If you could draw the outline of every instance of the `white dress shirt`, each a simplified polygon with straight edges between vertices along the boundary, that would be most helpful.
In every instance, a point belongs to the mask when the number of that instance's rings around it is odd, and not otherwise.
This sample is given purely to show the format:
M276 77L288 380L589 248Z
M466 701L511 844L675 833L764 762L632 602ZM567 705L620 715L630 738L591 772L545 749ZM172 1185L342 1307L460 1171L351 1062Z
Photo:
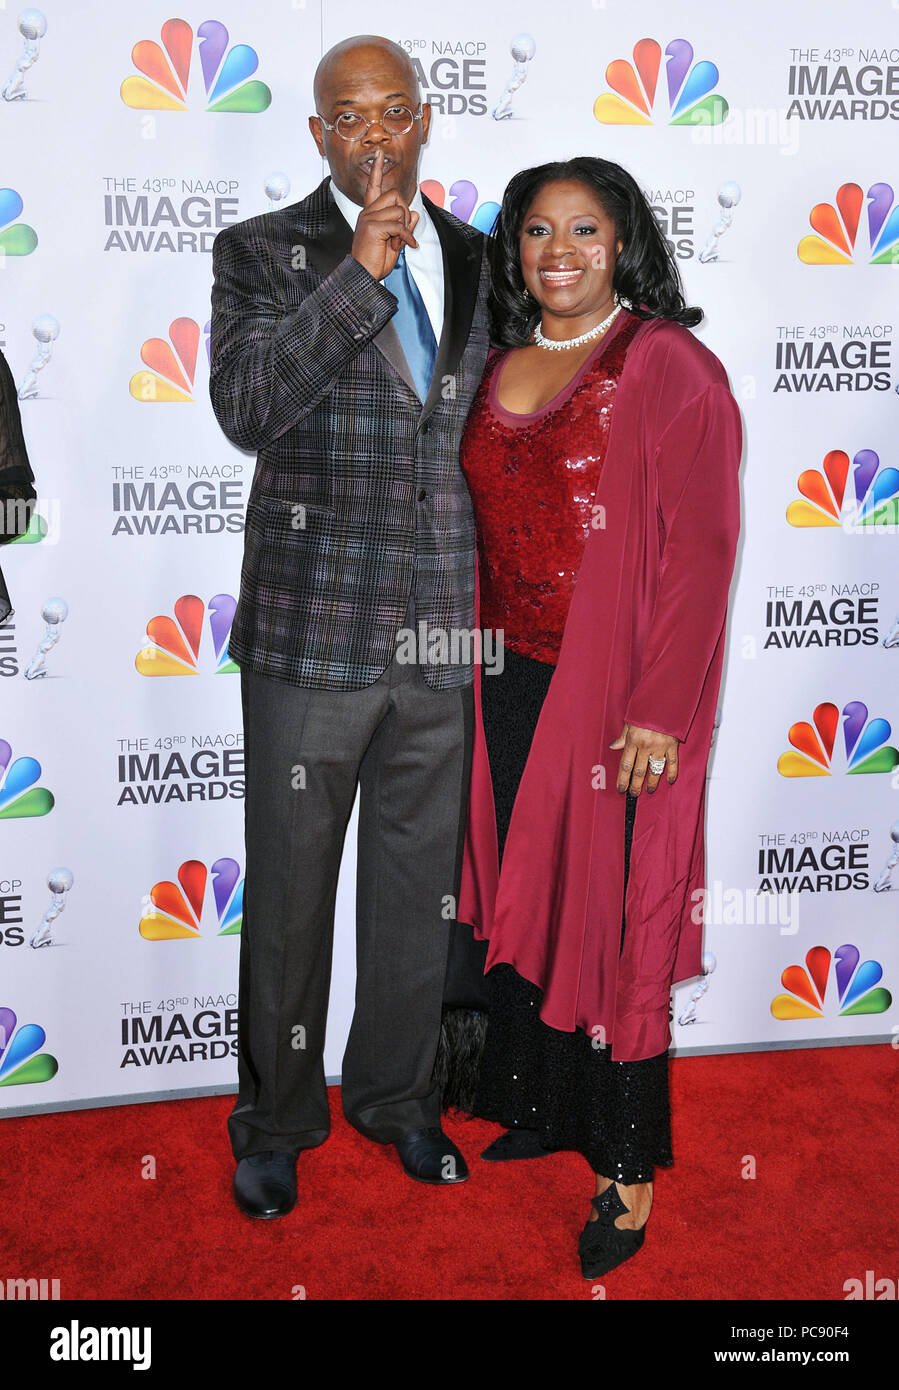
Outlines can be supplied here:
M442 249L435 227L425 208L420 191L417 187L409 206L419 217L413 233L418 245L417 249L406 245L406 265L421 295L438 344L442 335L444 316L444 271ZM331 178L330 187L336 204L353 231L362 208L339 190Z

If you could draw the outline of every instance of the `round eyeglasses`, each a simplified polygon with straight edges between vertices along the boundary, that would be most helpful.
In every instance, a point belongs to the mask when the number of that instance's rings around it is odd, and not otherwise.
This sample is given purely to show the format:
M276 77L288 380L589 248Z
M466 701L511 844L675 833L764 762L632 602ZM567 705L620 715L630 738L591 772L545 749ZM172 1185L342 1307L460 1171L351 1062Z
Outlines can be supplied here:
M406 106L391 106L376 120L368 121L358 113L350 111L342 112L333 124L329 123L320 115L316 113L323 126L329 131L335 131L344 141L355 142L365 135L373 124L379 124L391 136L403 135L409 131L416 120L421 120L421 111L414 113Z

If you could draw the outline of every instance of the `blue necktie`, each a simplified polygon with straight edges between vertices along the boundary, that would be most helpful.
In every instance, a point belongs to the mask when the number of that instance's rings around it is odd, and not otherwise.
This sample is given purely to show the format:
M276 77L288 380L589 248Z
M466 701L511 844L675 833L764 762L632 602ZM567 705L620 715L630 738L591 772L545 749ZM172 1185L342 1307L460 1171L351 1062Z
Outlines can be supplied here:
M404 246L400 251L395 267L385 278L383 283L397 297L398 305L394 320L400 341L421 401L426 399L432 376L437 352L437 345L433 329L421 295L406 265Z

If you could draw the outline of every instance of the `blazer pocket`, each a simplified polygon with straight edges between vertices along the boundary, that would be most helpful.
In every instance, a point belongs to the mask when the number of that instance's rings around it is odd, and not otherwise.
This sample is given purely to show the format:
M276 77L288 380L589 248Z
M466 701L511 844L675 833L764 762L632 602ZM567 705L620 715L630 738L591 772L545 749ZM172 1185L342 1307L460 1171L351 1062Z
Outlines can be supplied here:
M336 515L336 507L320 503L309 503L299 500L289 500L262 494L255 499L266 517L274 524L281 524L292 530L303 531L317 519L324 521L332 520Z

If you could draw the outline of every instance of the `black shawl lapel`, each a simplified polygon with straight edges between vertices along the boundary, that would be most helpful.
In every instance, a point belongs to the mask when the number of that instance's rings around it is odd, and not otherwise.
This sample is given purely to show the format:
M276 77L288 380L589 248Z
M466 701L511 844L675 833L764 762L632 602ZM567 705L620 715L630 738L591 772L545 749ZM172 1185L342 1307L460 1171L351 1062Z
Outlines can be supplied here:
M433 222L442 247L444 268L444 320L432 380L419 421L419 428L440 401L445 378L453 375L464 351L470 330L477 296L480 272L480 251L477 242L468 240L461 234L442 210L422 194L427 211Z

